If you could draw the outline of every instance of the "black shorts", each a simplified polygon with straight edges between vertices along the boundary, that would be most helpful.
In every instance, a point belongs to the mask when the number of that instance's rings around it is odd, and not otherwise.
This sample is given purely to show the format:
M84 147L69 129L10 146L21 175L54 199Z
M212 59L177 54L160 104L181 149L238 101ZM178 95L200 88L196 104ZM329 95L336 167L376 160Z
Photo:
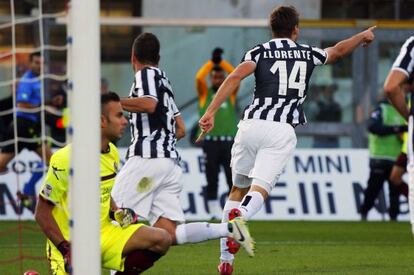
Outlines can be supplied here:
M33 151L37 149L41 146L41 139L40 141L41 132L40 123L32 121L33 120L17 117L17 135L19 138L32 139L31 141L18 141L18 152L20 152L25 148ZM14 124L11 124L5 136L4 141L14 140ZM15 153L15 144L13 143L0 148L2 153Z
M397 158L395 162L395 165L403 168L406 169L407 163L407 155L405 153L401 152L399 156Z

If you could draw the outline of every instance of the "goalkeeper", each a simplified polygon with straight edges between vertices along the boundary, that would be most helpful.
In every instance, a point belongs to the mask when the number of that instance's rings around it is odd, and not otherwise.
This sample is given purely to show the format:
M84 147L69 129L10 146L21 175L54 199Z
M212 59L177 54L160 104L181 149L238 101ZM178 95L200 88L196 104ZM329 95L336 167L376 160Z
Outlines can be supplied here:
M111 142L121 138L127 123L123 115L122 109L118 95L114 93L101 94L101 151L100 168L101 180L100 185L101 195L100 199L101 205L100 221L101 225L101 260L103 268L117 270L117 274L138 274L152 266L154 262L166 253L171 243L171 239L166 231L162 229L149 227L142 224L136 224L137 216L132 210L125 208L117 208L110 195L119 163L119 157L117 149ZM66 274L71 272L70 255L69 221L70 217L68 201L68 187L71 144L53 154L47 175L42 185L35 214L36 220L42 230L47 237L47 257L53 274ZM119 225L112 224L112 220L118 221Z

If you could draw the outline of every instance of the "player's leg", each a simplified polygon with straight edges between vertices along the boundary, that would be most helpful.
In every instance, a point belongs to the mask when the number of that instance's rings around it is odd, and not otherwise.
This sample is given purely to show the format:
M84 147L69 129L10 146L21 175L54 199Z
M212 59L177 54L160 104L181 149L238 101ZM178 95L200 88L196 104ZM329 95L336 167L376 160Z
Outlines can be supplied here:
M124 247L122 254L125 258L124 267L124 271L115 273L118 275L123 274L137 274L137 271L141 272L149 268L168 251L171 244L171 239L169 235L164 229L142 226L133 234Z
M206 140L208 141L204 141L203 148L204 153L206 158L205 161L205 173L207 182L206 191L206 197L208 209L211 218L218 218L221 213L221 209L217 198L218 192L218 180L220 168L220 164L219 159L220 154L219 141Z
M237 239L243 244L249 254L253 254L253 242L251 238L246 224L242 220L238 220L230 224L226 222L224 223L215 223L199 222L184 224L184 214L181 206L179 197L182 187L179 181L182 171L180 167L171 160L169 164L165 162L164 166L173 165L170 173L164 177L164 181L158 190L155 192L149 221L153 226L162 228L166 230L170 233L173 244L197 243L208 240L237 235L238 237L239 229L245 236L244 240Z
M385 178L386 179L388 183L389 195L389 207L388 211L390 219L390 220L395 221L397 220L397 217L400 211L400 206L399 195L400 195L396 187L391 183L389 179L391 174L392 169L394 165L394 161L386 161L385 164L384 170L386 171Z
M188 243L197 243L209 240L217 239L223 237L231 237L241 243L250 256L254 256L254 242L250 235L248 228L245 222L242 218L236 218L230 222L222 223L218 223L196 222L184 224L177 224L176 222L164 217L160 217L153 226L156 227L162 228L168 231L172 239L172 245L180 245Z
M134 233L128 240L123 248L122 255L125 256L136 250L148 250L152 251L161 255L165 255L169 248L171 244L171 239L167 231L163 229L143 225L137 229Z
M364 192L364 199L360 209L361 219L366 221L367 215L369 211L373 206L376 199L383 186L384 181L387 179L387 172L383 164L381 164L381 160L370 159L370 173L369 178L367 183L367 187Z
M396 221L399 213L400 213L400 202L399 198L400 194L396 187L392 184L390 183L388 184L389 188L389 203L390 201L389 209L388 213L389 211L390 220L392 221Z
M252 185L249 191L242 200L239 209L243 217L248 220L259 211L282 173L296 146L296 136L293 128L290 124L264 121L256 125L262 128L268 127L267 132L264 133L256 155L254 166L249 175L252 179ZM255 129L256 133L260 129Z
M401 153L397 158L397 159L392 169L391 174L389 179L396 187L398 191L398 192L406 197L408 197L408 184L403 180L403 176L406 171L407 160L407 156L405 153Z
M237 133L231 151L231 157L232 179L233 185L230 191L229 196L223 208L222 222L227 222L232 218L240 214L238 208L242 199L247 193L251 185L251 180L248 176L251 170L253 169L259 142L256 135L252 135L250 128L254 126L252 120L246 120L239 123ZM234 255L239 249L240 245L231 238L220 238L220 263L218 267L220 274L232 274L233 268Z
M142 224L135 224L122 228L113 224L108 222L101 225L101 250L102 266L108 269L117 270L116 274L137 274L151 267L160 257L166 253L170 246L171 240L167 232L161 229L149 227Z

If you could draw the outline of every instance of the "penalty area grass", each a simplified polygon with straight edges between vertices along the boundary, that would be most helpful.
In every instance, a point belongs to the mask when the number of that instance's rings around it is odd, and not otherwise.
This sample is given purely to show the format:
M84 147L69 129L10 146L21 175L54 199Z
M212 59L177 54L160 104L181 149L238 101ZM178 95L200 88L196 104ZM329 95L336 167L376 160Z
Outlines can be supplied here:
M249 258L243 249L237 254L233 274L322 274L414 274L414 239L408 222L315 222L293 221L251 221L249 224L251 233L256 241L256 254L254 258ZM18 222L4 222L0 223L0 274L21 274L21 270L25 271L31 269L37 270L41 274L49 274L45 253L45 239L34 222L22 222L22 237L19 243ZM145 274L153 275L158 274L217 274L217 269L219 254L219 240L214 240L198 244L190 244L172 247L166 256L162 258L149 270ZM23 261L12 261L19 258L21 253L26 256ZM110 274L106 270L101 274Z

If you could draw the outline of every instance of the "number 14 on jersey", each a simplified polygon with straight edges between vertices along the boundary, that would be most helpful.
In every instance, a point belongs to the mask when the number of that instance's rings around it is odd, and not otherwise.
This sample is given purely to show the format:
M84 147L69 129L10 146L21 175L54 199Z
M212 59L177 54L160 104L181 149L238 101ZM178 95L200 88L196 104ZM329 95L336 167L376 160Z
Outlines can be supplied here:
M289 76L288 75L286 61L284 60L279 60L274 63L270 69L270 71L274 74L279 71L279 88L278 95L287 95L287 89L298 89L298 97L303 97L306 86L305 80L306 78L307 63L304 61L295 61Z

